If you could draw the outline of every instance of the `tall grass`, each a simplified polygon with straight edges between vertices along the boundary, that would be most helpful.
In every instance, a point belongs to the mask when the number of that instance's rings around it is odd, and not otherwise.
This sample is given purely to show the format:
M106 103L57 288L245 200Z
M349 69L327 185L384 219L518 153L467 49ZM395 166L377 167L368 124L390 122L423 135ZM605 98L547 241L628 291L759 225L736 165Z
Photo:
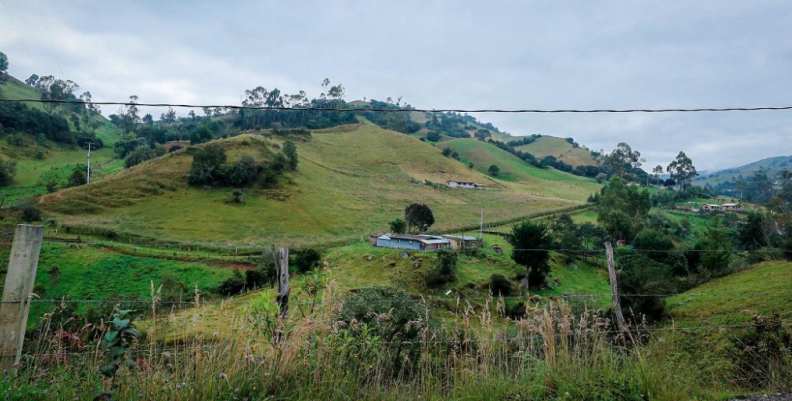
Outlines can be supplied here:
M116 400L251 400L278 399L301 400L335 399L342 400L468 399L473 400L531 399L576 400L671 400L710 398L718 389L701 381L693 367L669 353L671 348L626 344L625 339L614 339L609 322L596 312L587 310L574 314L566 304L553 303L542 307L527 305L525 318L513 320L498 317L506 305L494 299L483 308L460 304L440 323L433 324L430 309L410 324L420 329L415 339L384 335L361 322L339 320L343 303L332 288L325 290L321 305L312 312L293 310L287 322L277 321L277 308L270 304L233 309L219 306L224 323L216 333L206 332L205 319L218 313L207 305L180 312L157 311L158 305L152 302L154 320L131 353L135 368L123 368L113 382L97 373L107 357L96 341L80 342L85 333L68 333L45 324L35 340L31 340L17 374L4 373L0 382L0 397L7 400L91 400L103 391L113 391ZM106 326L82 328L99 336L108 330ZM392 313L375 315L378 324L387 325ZM282 329L285 333L276 345L274 331Z

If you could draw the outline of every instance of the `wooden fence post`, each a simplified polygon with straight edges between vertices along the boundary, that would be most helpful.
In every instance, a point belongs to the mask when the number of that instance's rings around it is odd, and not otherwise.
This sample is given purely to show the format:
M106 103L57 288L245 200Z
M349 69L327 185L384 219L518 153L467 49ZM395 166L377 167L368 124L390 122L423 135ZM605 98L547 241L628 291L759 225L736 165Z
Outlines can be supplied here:
M275 335L274 341L276 344L280 342L284 321L287 317L288 313L288 307L290 287L289 286L289 249L284 247L279 249L275 257L276 269L278 281L277 285L278 291L276 298L280 313L279 320Z
M612 295L612 299L613 309L619 330L623 334L628 333L628 328L622 312L618 295L618 285L613 252L613 249L610 242L605 242L606 251L609 276Z
M6 370L11 368L20 361L30 305L30 297L34 284L43 235L43 226L17 225L10 256L0 307L0 370Z

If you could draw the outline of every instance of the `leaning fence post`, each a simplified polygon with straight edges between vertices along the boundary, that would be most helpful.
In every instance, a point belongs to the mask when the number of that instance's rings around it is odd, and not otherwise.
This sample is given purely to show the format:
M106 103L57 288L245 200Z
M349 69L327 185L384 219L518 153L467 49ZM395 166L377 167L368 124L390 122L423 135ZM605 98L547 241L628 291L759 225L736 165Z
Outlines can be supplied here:
M613 310L619 330L622 334L626 334L629 331L622 312L618 295L618 285L614 259L613 250L610 242L605 242L606 251L609 276L612 295L612 300Z
M275 256L276 269L278 281L277 286L278 292L276 296L276 300L280 312L278 326L276 331L274 340L276 344L280 341L284 321L287 317L288 311L289 294L290 290L289 285L289 248L280 248Z
M10 256L0 307L0 370L10 369L20 361L30 305L30 298L34 284L43 235L43 226L17 225Z

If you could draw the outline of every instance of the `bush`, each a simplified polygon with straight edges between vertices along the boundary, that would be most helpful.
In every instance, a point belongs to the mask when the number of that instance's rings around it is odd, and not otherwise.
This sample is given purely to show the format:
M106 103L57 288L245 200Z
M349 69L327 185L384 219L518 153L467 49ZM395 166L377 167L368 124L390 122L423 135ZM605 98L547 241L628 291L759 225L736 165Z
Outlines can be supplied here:
M72 171L67 181L67 187L72 187L84 185L87 183L87 179L86 168L84 165L77 165Z
M540 223L535 223L531 221L524 221L513 226L510 238L510 242L514 247L511 257L518 264L527 268L527 277L529 285L533 287L542 287L545 283L547 274L550 272L549 259L549 249L553 247L553 242L545 225Z
M318 266L321 259L321 254L317 250L310 248L306 248L295 251L294 264L298 272L302 273L306 273L310 271L317 266Z
M512 294L514 289L513 283L508 279L504 276L500 274L493 274L490 278L489 283L489 287L493 294L497 296L508 296Z
M669 259L670 251L674 250L674 245L670 238L660 231L655 229L642 229L633 241L633 247L638 250L645 251L645 254L652 259L661 263L666 263Z
M193 157L193 161L188 180L189 184L194 186L209 185L214 185L223 181L223 165L226 161L227 157L223 149L216 145L210 144L201 149L196 149Z
M242 192L238 190L234 190L231 194L229 200L226 202L230 203L235 204L240 204L244 203L244 196Z
M369 287L348 295L344 301L339 319L347 324L351 333L357 335L362 333L361 322L372 334L380 336L383 341L406 341L415 339L425 324L423 309L419 303L409 298L406 292L400 289L377 287Z
M145 146L138 147L130 153L125 160L125 168L129 168L149 160L167 154L165 149L163 145L158 145L153 148Z
M0 186L6 186L11 184L16 173L16 163L13 161L6 161L0 160Z
M732 338L733 347L728 352L737 369L737 380L741 385L755 389L764 389L778 383L789 383L792 378L792 335L778 314L768 317L754 316L752 320L753 326L742 334Z
M619 297L624 313L636 322L641 322L644 317L649 321L656 321L664 317L665 311L665 298L658 296L632 296L637 294L646 295L664 295L676 292L676 288L672 274L672 270L670 266L660 263L642 254L632 254L618 257L617 268L621 271L618 282Z
M29 223L33 222L42 221L42 212L37 206L30 202L26 202L21 208L22 211L21 216L21 220Z
M432 142L436 142L440 140L441 138L440 133L439 133L435 131L431 131L426 135L426 139Z
M241 271L235 270L232 276L227 279L220 284L218 288L218 292L224 295L228 296L235 295L241 293L245 289L246 285L246 279L242 276Z
M437 264L436 268L429 271L426 277L426 284L428 288L437 288L443 285L456 281L456 270L458 259L456 251L446 250L439 250L437 253Z
M404 220L400 219L397 218L389 223L389 228L391 233L397 234L401 234L405 233L406 229L406 224Z
M181 282L178 276L174 273L170 272L165 272L161 278L161 300L165 302L180 302L185 298L190 298L189 288L185 284Z

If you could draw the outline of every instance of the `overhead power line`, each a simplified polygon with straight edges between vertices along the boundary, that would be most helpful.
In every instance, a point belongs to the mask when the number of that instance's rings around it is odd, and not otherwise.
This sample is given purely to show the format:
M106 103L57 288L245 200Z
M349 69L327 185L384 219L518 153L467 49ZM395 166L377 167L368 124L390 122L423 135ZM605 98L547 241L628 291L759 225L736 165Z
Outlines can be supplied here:
M792 110L792 106L740 107L714 108L673 108L651 109L450 109L390 108L372 108L354 107L350 108L332 107L327 108L321 107L285 107L226 105L206 105L158 103L120 102L108 101L104 102L90 102L95 105L118 106L133 106L189 108L215 108L239 110L313 111L336 112L383 112L387 113L410 112L442 113L446 112L469 113L551 114L572 113L661 113L684 112L727 112L750 111L773 111ZM77 100L31 99L0 99L0 103L8 103L12 102L21 103L27 102L38 103L71 104L85 104L85 102Z

